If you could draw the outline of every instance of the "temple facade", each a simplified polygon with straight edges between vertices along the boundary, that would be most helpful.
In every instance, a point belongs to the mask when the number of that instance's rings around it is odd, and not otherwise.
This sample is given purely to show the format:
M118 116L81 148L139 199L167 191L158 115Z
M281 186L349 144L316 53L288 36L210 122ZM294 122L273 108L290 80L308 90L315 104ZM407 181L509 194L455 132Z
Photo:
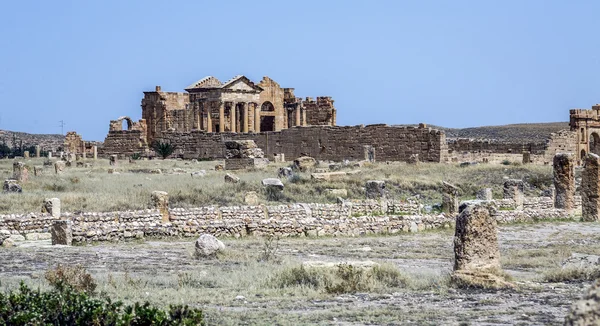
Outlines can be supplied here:
M210 76L201 79L185 88L185 92L163 92L158 85L154 91L145 92L142 101L142 117L146 125L146 140L149 145L164 131L178 131L185 132L196 130L212 133L255 133L284 130L296 126L324 125L326 126L336 126L336 112L331 97L319 97L315 100L309 97L302 99L295 96L293 88L281 88L279 84L265 76L257 85L244 76L239 75L224 83L220 82L217 78Z

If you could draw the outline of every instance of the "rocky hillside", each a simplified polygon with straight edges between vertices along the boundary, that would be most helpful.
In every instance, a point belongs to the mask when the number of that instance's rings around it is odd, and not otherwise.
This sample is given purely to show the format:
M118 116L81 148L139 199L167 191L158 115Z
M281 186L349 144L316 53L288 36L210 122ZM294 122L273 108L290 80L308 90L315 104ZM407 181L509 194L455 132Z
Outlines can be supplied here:
M31 146L40 145L42 150L47 151L57 151L59 147L62 147L64 140L64 136L59 134L32 134L20 132L14 132L10 131L0 130L0 144L5 144L11 148L21 146L22 142L23 147L27 147Z
M526 143L534 143L543 142L549 137L551 133L557 132L564 129L569 129L569 122L552 122L550 123L533 123L515 124L496 126L488 126L465 128L448 128L431 125L429 127L446 131L446 137L448 140L462 138L488 140L493 140L501 142Z

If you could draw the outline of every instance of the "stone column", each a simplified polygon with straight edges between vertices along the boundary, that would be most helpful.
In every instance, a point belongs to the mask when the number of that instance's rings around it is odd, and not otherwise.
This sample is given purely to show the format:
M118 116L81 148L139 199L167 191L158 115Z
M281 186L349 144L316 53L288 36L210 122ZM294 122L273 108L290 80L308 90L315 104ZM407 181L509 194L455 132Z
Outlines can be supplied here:
M302 116L302 124L300 125L304 126L307 126L306 109L302 108L301 110Z
M85 149L82 153L82 159L84 160L87 158L86 155Z
M24 151L23 155L25 159L26 158L30 158L30 154L29 151Z
M259 133L261 131L260 128L260 107L259 109L257 103L254 103L253 108L254 106L254 128L256 133Z
M555 203L555 208L562 209L569 211L573 210L574 206L574 194L575 190L574 175L574 160L572 154L559 153L555 155L553 160L554 180L554 184L556 192Z
M61 203L59 198L45 198L42 207L42 213L46 213L50 214L53 218L60 218L61 212Z
M206 132L212 133L213 131L212 119L211 114L211 106L209 102L208 105L203 105L204 112L206 113L207 119Z
M443 195L442 208L443 212L450 214L454 214L458 213L459 203L458 197L459 193L459 189L455 186L447 182L443 182Z
M61 220L59 221L55 221L52 225L51 229L52 245L72 245L72 221L68 220Z
M151 197L152 203L154 208L158 209L162 217L162 221L164 222L168 222L170 221L169 214L168 205L169 207L169 200L168 193L163 191L154 191L151 193Z
M94 145L92 148L93 152L93 159L96 160L97 160L98 155L97 146Z
M202 130L202 118L201 111L199 105L199 103L195 103L194 106L195 125L197 130Z
M584 169L582 175L581 189L582 205L582 221L599 221L600 203L600 157L595 154L591 153L582 158L584 161Z
M224 102L220 102L219 105L219 132L221 132L221 133L225 131L225 104Z
M489 213L489 207L484 203L479 203L467 202L461 206L461 211L456 220L454 243L455 262L454 266L454 270L492 269L500 267L500 256L497 238L497 220Z
M294 126L301 126L301 120L300 122L301 116L300 107L296 107L295 112L295 122Z
M230 109L230 131L233 132L237 132L236 127L236 103L234 102L232 102Z
M523 210L523 198L524 184L522 180L512 179L508 179L510 180L506 180L503 187L504 199L512 199L515 203L515 210Z
M248 133L248 109L246 103L242 103L240 104L242 107L242 130L240 130L244 133Z
M22 162L14 162L13 165L13 179L14 179L20 182L27 182L28 178L28 170L24 163Z
M36 145L35 148L36 158L40 158L41 150L39 145Z
M531 163L531 156L529 151L523 151L522 156L522 162L523 164L527 164Z
M53 156L52 157L52 153L50 150L48 153L48 157L50 160Z

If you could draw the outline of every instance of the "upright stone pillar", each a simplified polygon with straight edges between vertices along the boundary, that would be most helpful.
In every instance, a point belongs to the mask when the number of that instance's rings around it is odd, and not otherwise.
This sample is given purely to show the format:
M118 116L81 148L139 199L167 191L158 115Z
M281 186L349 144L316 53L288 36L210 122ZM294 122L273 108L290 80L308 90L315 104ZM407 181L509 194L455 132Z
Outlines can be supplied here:
M98 155L97 146L94 145L92 148L93 152L93 159L96 160L97 160Z
M255 102L253 106L254 108L254 128L256 133L259 133L261 131L260 128L260 109L256 103Z
M60 221L55 221L52 225L51 229L52 245L68 245L68 246L72 245L72 221L68 220L58 220Z
M302 126L307 126L306 109L301 109L302 117Z
M236 125L236 104L234 103L232 103L230 110L230 131L233 132L237 132Z
M219 105L219 132L221 132L221 133L225 131L225 117L224 106L225 106L224 102L220 102Z
M531 163L531 155L529 151L523 151L522 156L522 162L523 164L527 164Z
M53 155L52 157L52 151L49 151L48 153L48 157L47 155L48 159L52 159Z
M553 160L554 180L554 184L556 192L555 201L555 208L562 209L569 211L573 210L574 206L574 194L575 190L574 173L574 159L572 154L559 153L555 155Z
M162 221L164 222L168 222L170 221L169 214L168 205L169 207L169 200L168 193L163 191L153 191L151 195L151 200L154 208L158 209L162 217Z
M246 104L244 103L242 103L242 130L240 130L244 133L248 133L248 109Z
M41 150L39 145L36 145L35 148L35 154L36 158L40 158L41 156Z
M85 149L82 153L82 159L85 160L86 158L86 154Z
M294 126L301 126L301 115L300 108L298 107L296 107L295 112L295 122Z
M453 282L463 285L490 288L505 288L514 286L505 280L501 272L500 255L497 237L497 223L495 218L490 212L490 204L483 202L467 202L460 206L460 213L456 219L454 243L454 266L451 278Z
M42 207L42 213L47 213L51 215L52 217L56 218L60 218L61 212L61 203L59 198L45 198Z
M443 193L442 208L443 212L450 214L454 214L458 213L459 203L458 197L459 195L459 189L455 186L447 182L443 182Z
M385 181L373 180L368 180L365 185L366 191L366 197L369 199L385 199L386 197L385 185Z
M600 203L600 157L595 154L591 153L582 158L584 161L584 169L582 175L581 189L582 205L582 221L599 221Z
M492 190L491 188L483 188L485 189L480 189L476 194L476 199L478 200L482 200L489 201L493 199Z
M118 162L117 155L110 155L109 158L109 165L112 166L117 166Z
M24 163L22 162L14 162L13 165L13 179L14 179L20 182L27 182L28 178L28 170Z
M512 179L508 179L510 180L506 180L503 187L504 199L510 199L514 201L516 210L523 210L523 200L524 184L522 180Z
M30 158L30 154L29 151L24 151L23 155L25 159L26 157L26 159Z

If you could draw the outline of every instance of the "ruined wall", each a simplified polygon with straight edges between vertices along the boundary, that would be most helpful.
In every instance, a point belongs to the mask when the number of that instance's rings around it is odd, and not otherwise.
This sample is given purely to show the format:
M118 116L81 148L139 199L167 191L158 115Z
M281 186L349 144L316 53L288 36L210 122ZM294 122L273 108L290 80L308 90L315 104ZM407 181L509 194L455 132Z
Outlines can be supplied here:
M81 153L85 152L85 142L83 142L82 137L79 135L74 131L69 131L71 132L67 132L63 145L63 150L67 152L74 153Z
M319 160L327 160L340 161L347 159L352 160L365 160L365 145L371 145L375 150L375 157L380 161L407 161L411 155L417 154L421 162L443 162L446 158L447 150L445 136L443 132L429 128L403 127L392 127L385 125L371 125L367 126L337 127L327 126L296 127L276 132L272 132L256 134L208 133L197 131L186 133L169 132L163 133L161 138L175 144L184 158L224 158L224 140L254 140L263 151L268 159L277 153L284 153L286 158L293 159L307 154Z
M365 200L335 204L300 204L265 206L230 206L226 207L210 206L194 208L177 208L169 210L169 223L162 223L162 217L159 211L155 209L134 211L71 213L63 213L59 218L40 213L0 215L0 242L12 234L48 233L54 221L61 219L72 220L73 242L101 241L112 241L150 236L197 236L203 233L209 233L217 236L240 237L240 236L274 234L280 236L354 236L374 234L394 234L400 232L416 232L428 229L449 228L454 222L455 216L442 214L420 215L420 204L409 202ZM571 213L547 206L550 199L525 198L525 210L510 210L510 204L503 200L497 201L496 205L506 209L499 209L492 215L500 223L529 222L547 219L569 219L575 217Z
M98 155L107 156L115 154L123 157L132 155L135 153L145 153L148 149L148 144L142 139L146 137L141 130L122 130L120 131L110 131L105 139L103 146L98 149Z
M577 137L576 132L568 130L562 130L556 133L552 133L550 137L547 142L547 147L544 154L546 162L552 162L554 155L558 153L568 153L575 154L577 150Z
M192 110L185 110L190 102L189 93L179 92L162 92L160 86L156 86L155 92L144 92L144 97L141 102L142 112L142 117L146 122L147 127L146 134L146 139L151 143L154 139L155 135L167 130L170 128L174 128L179 131L187 131L191 130L193 119L189 116L188 112Z
M308 125L321 125L336 126L336 111L333 104L334 102L331 97L317 97L316 102L312 97L307 97L302 103L302 104L306 111L306 117Z
M451 140L448 140L448 147L451 153L458 152L456 153L467 152L475 152L516 154L520 154L524 151L528 151L532 154L544 154L546 146L546 142L532 143L518 143L496 142L488 140L455 139Z
M287 115L284 110L284 89L282 89L278 83L266 76L259 82L258 86L264 90L259 95L258 108L262 108L262 105L266 102L273 104L274 110L272 113L261 111L261 116L274 116L275 121L275 131L279 131L283 129L287 128Z

